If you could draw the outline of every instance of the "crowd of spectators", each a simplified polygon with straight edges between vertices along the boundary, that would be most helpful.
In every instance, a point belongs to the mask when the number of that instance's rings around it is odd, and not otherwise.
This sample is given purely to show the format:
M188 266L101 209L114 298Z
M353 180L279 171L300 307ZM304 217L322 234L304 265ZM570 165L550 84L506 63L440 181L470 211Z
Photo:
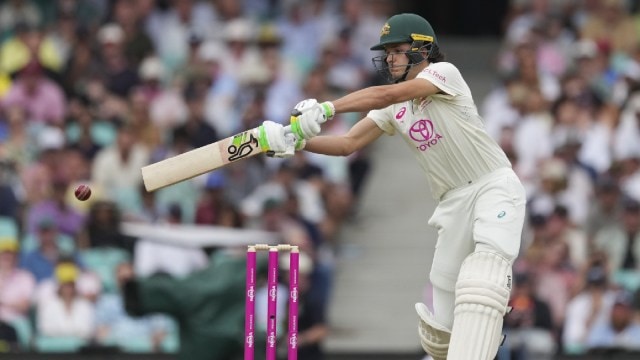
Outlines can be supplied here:
M346 158L330 158L301 153L287 161L256 156L241 163L152 193L142 188L140 167L258 126L265 119L286 123L293 105L306 98L325 100L378 81L371 66L368 45L375 43L384 20L395 11L392 0L281 0L7 0L0 3L0 351L73 351L86 346L118 347L127 351L176 351L181 345L175 320L163 314L132 317L124 302L123 287L134 277L170 276L179 280L210 266L210 252L159 244L150 239L135 239L122 231L123 222L179 225L192 224L264 230L280 234L285 242L299 246L311 262L309 272L315 313L306 315L307 337L302 326L300 336L316 354L327 332L323 324L331 284L333 243L342 222L352 214L369 165L365 152ZM325 127L328 132L343 132L358 116L353 114L338 117ZM73 188L82 182L91 185L92 197L84 203L73 198Z
M515 286L511 302L514 311L505 318L507 338L500 352L501 359L550 359L559 354L575 355L603 351L640 351L640 292L640 106L640 10L638 1L614 0L596 0L580 1L516 0L511 2L508 15L505 19L502 46L496 62L500 82L486 97L480 110L493 137L497 139L510 158L528 193L528 219L520 255L514 267Z
M132 318L125 310L122 285L135 274L143 278L160 274L183 277L208 267L208 253L191 249L166 248L151 241L136 241L121 231L121 222L209 225L279 232L287 243L298 244L311 259L309 287L318 309L313 324L322 322L331 288L332 248L341 223L354 211L368 167L366 152L344 159L300 153L288 161L255 157L228 168L149 194L141 186L140 167L258 125L266 119L285 123L294 104L305 98L327 100L378 81L372 70L368 45L376 43L381 25L395 10L393 0L333 0L201 0L10 0L0 3L0 307L0 351L68 351L87 344L114 345L129 351L176 351L179 345L175 321L163 314ZM512 0L505 20L502 46L495 58L499 82L483 101L479 110L489 131L507 153L528 192L528 217L520 256L514 267L513 311L505 318L507 339L499 354L500 359L551 358L556 354L580 354L607 349L640 350L640 54L640 2L633 0ZM348 113L325 125L324 132L344 132L359 116ZM94 189L91 199L82 203L73 198L73 187L86 182ZM314 341L321 342L327 328L316 329Z

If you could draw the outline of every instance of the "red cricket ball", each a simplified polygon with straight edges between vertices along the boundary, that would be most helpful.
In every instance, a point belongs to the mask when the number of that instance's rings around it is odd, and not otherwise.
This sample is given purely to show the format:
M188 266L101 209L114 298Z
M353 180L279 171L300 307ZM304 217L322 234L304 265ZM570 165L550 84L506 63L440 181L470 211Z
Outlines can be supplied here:
M88 200L91 195L91 189L88 185L82 184L76 187L74 192L75 196L78 200L83 201Z

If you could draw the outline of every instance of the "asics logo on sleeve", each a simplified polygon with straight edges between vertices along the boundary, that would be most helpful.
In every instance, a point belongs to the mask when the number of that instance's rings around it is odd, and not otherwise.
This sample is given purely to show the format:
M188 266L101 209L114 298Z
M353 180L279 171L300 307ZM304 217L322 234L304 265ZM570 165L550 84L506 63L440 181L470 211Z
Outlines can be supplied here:
M404 105L397 113L395 116L396 120L400 120L405 114L406 112L406 108Z

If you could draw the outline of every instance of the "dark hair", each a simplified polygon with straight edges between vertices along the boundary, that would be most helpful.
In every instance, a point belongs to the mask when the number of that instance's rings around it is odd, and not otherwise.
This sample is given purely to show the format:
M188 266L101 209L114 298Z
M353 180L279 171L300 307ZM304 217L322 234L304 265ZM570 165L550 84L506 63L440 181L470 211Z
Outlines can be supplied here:
M429 54L427 59L430 63L434 63L441 62L445 60L445 54L440 51L438 44L434 43L431 43Z

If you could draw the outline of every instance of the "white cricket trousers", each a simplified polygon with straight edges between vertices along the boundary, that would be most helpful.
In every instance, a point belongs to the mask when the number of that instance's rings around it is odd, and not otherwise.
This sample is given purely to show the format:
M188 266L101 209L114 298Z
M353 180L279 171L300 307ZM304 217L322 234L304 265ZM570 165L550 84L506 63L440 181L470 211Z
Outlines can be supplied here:
M433 287L433 298L434 316L439 323L451 329L453 324L453 312L455 304L455 285L463 259L476 250L493 251L512 261L516 258L519 252L525 215L526 197L525 190L517 176L511 168L501 168L490 173L465 186L451 190L443 195L428 224L437 228L438 236L430 276Z

